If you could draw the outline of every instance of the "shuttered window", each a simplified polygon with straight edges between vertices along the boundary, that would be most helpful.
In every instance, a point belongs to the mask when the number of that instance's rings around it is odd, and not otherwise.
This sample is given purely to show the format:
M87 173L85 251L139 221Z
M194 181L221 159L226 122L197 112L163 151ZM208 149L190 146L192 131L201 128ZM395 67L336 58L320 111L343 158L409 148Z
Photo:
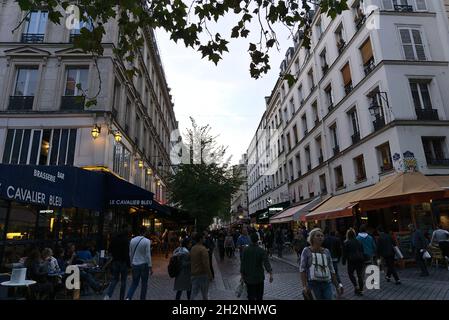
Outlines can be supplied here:
M360 48L361 53L363 62L364 65L368 63L373 57L373 55L371 43L370 39L368 38L363 44Z
M343 78L344 86L345 86L351 83L351 75L349 63L347 63L341 70L341 71Z
M426 57L424 46L422 39L421 32L419 29L412 29L400 28L400 34L405 57L406 60L427 60Z

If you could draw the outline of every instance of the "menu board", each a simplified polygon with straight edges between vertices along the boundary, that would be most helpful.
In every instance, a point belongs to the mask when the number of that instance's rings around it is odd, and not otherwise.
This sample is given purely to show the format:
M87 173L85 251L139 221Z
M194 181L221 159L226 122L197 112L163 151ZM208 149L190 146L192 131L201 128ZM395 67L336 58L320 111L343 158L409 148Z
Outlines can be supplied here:
M408 259L413 258L412 249L411 233L409 232L399 232L394 234L398 243L398 246L404 257L404 259Z

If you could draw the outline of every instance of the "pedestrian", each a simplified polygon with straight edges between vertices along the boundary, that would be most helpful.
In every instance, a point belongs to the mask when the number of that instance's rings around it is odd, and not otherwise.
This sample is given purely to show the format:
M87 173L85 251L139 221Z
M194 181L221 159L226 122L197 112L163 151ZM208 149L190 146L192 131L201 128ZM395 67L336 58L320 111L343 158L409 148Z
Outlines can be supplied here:
M132 282L128 292L126 300L131 300L138 285L141 279L141 291L140 300L145 300L147 291L149 273L151 276L153 273L152 267L151 252L151 241L146 237L150 236L148 228L144 227L140 227L140 236L137 236L131 239L129 247L129 252L130 262L132 270Z
M329 232L327 229L325 233L325 238L323 243L323 247L328 249L330 251L333 265L337 279L338 282L341 283L341 281L338 270L338 265L340 261L342 254L342 250L341 243L340 239L336 237L335 231L333 231Z
M112 259L111 264L111 269L112 279L106 295L104 296L104 300L109 300L112 296L116 286L120 280L120 300L124 300L125 296L127 278L128 274L128 269L130 265L129 247L128 230L126 226L122 231L113 236L109 247L109 251Z
M264 272L264 268L270 275L269 279L270 283L273 281L273 275L267 252L258 246L259 236L255 233L250 234L251 244L244 250L241 262L240 272L241 274L241 281L244 281L247 287L248 300L252 301L255 300L263 300L265 275Z
M409 224L408 227L412 234L411 236L412 250L415 256L415 260L417 265L421 271L420 276L422 277L429 276L429 274L423 255L426 250L428 243L423 234L423 233L412 224Z
M235 247L234 243L233 238L230 232L229 231L225 239L224 245L227 257L230 258L233 256L233 253L235 249Z
M193 237L196 244L192 248L190 253L191 261L191 275L192 293L191 298L193 301L201 290L203 300L208 300L208 294L209 282L212 278L212 274L210 268L208 249L204 245L204 237L202 233L198 232Z
M271 257L272 255L272 249L274 240L274 236L273 231L270 227L265 234L264 239L264 244L269 256Z
M214 248L215 250L215 244L212 235L208 232L204 232L205 239L204 244L208 251L210 268L212 276L212 281L214 278L214 272L212 260L213 256Z
M191 263L190 254L189 250L191 249L191 239L185 238L178 248L174 249L173 256L178 257L179 261L180 268L179 272L176 276L174 284L174 289L176 292L176 300L180 300L182 296L182 292L186 290L187 298L189 301L191 298L192 283L191 282Z
M394 261L395 254L394 247L397 246L390 234L384 232L383 227L378 225L377 229L379 236L377 243L377 248L378 256L382 257L385 262L387 269L386 277L387 282L391 282L391 275L395 280L395 284L399 285L401 283L399 277L395 268Z
M356 238L356 233L354 229L351 228L346 231L346 240L343 245L342 264L345 265L347 261L347 271L350 279L354 287L354 293L359 296L363 295L364 282L363 281L364 259L363 248L362 244ZM356 272L357 278L354 275L354 271Z
M284 241L284 236L282 230L279 228L278 228L275 233L275 241L278 254L278 258L282 258L283 249Z
M226 236L224 230L220 230L218 234L217 240L217 244L219 251L220 261L222 262L224 261L225 253L225 238Z
M332 283L335 285L338 296L343 293L343 285L337 281L334 268L333 267L331 255L328 249L321 247L324 240L324 235L319 227L310 231L308 241L311 245L305 248L304 249L301 256L300 269L300 273L305 295L310 296L311 294L315 300L333 300Z
M449 233L447 230L443 229L442 225L438 225L438 229L433 232L431 240L431 244L436 247L438 247L441 251L444 258L449 262Z
M245 228L242 229L242 233L239 237L235 246L239 248L240 259L242 258L244 249L249 246L250 242L250 239L248 235L248 230Z
M363 247L364 257L364 261L365 265L375 264L375 255L377 250L375 241L373 237L367 233L367 226L364 224L360 226L360 231L356 238L359 242L360 241Z

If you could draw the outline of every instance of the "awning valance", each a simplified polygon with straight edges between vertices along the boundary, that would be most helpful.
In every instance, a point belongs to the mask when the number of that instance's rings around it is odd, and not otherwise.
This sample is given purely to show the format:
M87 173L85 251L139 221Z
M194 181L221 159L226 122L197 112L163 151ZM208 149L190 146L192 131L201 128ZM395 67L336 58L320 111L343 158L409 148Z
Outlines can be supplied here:
M274 216L270 218L270 223L276 224L277 223L284 223L292 221L297 221L299 220L306 221L303 219L310 209L314 207L320 202L321 198L315 198L310 201L304 202L295 206L288 208Z

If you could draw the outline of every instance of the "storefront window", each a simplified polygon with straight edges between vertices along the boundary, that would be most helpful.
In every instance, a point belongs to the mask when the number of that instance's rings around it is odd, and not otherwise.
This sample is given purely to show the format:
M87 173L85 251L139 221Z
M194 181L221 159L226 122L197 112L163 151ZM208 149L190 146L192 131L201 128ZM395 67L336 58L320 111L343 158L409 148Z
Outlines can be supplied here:
M77 213L77 209L73 208L68 209L63 209L61 217L61 229L59 238L66 239L81 239L82 229L82 221Z
M9 223L7 233L7 240L20 240L35 239L35 231L37 215L37 210L34 206L17 204L13 203L11 209Z
M415 215L416 223L417 226L422 232L432 234L433 230L433 224L431 212L431 208L429 203L422 203L424 204L414 206Z
M50 240L55 239L56 232L58 223L57 220L58 219L56 211L52 209L40 209L39 212L39 216L37 234L37 238L40 240Z

